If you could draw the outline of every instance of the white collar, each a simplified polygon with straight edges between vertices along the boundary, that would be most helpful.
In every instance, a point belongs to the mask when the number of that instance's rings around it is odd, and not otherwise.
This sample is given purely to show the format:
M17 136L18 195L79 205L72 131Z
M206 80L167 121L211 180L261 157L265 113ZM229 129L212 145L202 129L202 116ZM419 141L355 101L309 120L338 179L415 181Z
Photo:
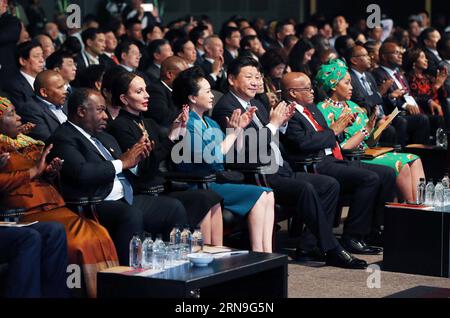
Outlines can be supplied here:
M174 90L169 86L162 80L161 79L161 83L171 92Z
M30 85L33 90L34 90L34 87L35 77L32 76L26 73L21 70L20 71L20 72L25 78Z
M397 72L397 69L394 69L394 70L385 66L381 66L381 68L385 70L391 77L394 77L396 72Z
M350 69L357 75L358 79L362 79L360 78L363 77L365 78L366 77L364 72L362 73L358 72L356 69L352 68Z
M62 109L61 108L60 104L59 107L56 105L48 101L40 96L36 95L36 98L43 102L44 103L49 107L54 109L58 110Z
M428 48L427 48L430 52L434 54L439 60L443 60L442 59L439 54L437 50L436 49Z
M238 50L231 50L227 48L226 49L230 54L233 58L237 58L238 54Z
M134 69L130 67L123 64L120 64L120 66L121 66L125 69L130 72L134 72Z
M161 69L161 65L156 63L152 63L159 69Z
M96 57L92 55L85 50L84 51L85 55L88 60L88 63L89 65L94 64L99 64L99 56Z
M90 141L92 136L82 128L70 121L66 121L75 127L80 133Z
M249 105L250 103L251 105L250 101L248 102L239 97L234 93L230 90L231 94L236 98L244 109L247 110L247 109Z
M214 63L214 59L208 57L204 57L204 59L212 64Z

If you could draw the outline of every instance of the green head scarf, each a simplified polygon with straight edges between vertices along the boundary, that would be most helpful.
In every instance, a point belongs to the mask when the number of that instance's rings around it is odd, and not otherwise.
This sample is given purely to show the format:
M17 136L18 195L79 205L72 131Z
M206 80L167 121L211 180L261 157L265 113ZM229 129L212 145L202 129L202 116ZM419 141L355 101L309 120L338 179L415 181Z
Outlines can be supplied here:
M326 63L321 66L318 71L316 78L316 80L323 89L328 92L337 86L340 81L344 78L348 70L348 68L345 62L339 59L331 59Z

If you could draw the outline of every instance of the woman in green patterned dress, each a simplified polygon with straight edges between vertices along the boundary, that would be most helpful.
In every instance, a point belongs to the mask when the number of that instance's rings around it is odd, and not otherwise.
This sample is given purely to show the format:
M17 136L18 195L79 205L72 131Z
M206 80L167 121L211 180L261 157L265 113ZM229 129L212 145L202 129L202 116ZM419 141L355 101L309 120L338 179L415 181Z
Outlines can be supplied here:
M316 79L319 84L327 93L329 98L319 103L318 108L322 113L329 125L338 120L342 114L349 113L353 113L355 121L344 130L344 139L340 144L343 149L364 149L368 148L368 143L373 140L372 134L375 130L376 124L376 113L369 119L364 110L356 104L351 101L352 91L351 78L345 63L338 59L334 59L321 66L317 75ZM403 153L388 153L370 160L362 160L366 163L384 165L395 169L397 176L396 182L399 195L407 202L416 202L416 192L415 190L420 179L425 177L422 164L420 158L415 155Z

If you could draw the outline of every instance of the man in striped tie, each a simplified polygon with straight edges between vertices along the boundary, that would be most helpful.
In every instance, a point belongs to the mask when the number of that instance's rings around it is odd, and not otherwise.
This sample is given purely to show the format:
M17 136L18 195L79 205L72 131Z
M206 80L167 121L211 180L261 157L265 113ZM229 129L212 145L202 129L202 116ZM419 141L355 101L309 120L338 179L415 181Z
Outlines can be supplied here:
M369 246L364 242L368 233L378 231L381 225L380 217L384 208L384 203L393 199L395 187L395 173L393 169L384 166L364 164L358 161L348 161L343 158L337 137L354 121L353 115L344 112L334 124L329 128L322 114L313 103L314 99L314 92L309 78L306 74L293 72L285 75L282 80L282 87L285 100L290 103L295 103L296 112L289 122L286 133L281 138L285 149L291 158L295 157L313 155L322 156L323 160L316 165L316 173L326 175L336 179L345 193L352 194L350 204L349 214L345 222L344 231L341 241L342 246L351 253L366 254L375 254L382 252L380 248Z

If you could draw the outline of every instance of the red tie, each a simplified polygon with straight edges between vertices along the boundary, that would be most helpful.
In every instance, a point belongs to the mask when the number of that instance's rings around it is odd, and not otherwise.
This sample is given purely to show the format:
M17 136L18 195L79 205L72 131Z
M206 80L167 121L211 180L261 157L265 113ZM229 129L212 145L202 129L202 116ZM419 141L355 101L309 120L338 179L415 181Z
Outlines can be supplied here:
M305 107L303 109L303 113L308 117L313 124L319 133L320 132L324 131L324 129L314 118L311 112ZM336 143L336 145L332 150L332 152L334 157L339 160L343 160L343 156L339 145L337 141Z
M402 87L405 91L409 93L409 89L408 86L405 82L402 75L401 76L400 72L396 71L394 74L394 75L399 82L401 83Z
M114 62L115 64L119 65L120 64L117 58L113 53L111 56L111 58Z

